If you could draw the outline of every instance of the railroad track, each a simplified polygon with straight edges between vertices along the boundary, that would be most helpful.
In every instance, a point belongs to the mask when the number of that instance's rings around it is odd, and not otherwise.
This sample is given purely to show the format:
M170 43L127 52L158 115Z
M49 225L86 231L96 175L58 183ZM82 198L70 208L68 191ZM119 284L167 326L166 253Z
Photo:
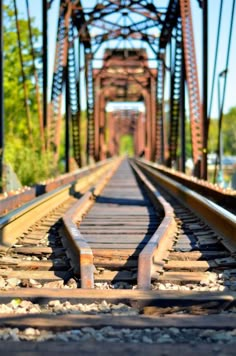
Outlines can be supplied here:
M185 174L155 163L147 161L142 159L138 161L144 164L148 167L160 174L168 177L192 190L209 199L227 210L228 210L234 214L236 214L236 191L232 189L228 188L223 188L216 184L211 183Z
M142 342L151 353L148 343L164 343L166 352L173 352L172 344L178 340L178 334L182 335L181 342L186 344L189 338L194 338L205 345L205 349L198 348L199 352L215 352L208 344L216 342L222 343L235 342L235 292L236 288L235 229L235 217L210 203L207 211L206 202L197 210L198 200L187 189L176 185L162 179L145 162L133 161L129 164L126 159L121 162L117 160L99 168L96 180L94 172L91 184L86 183L87 177L83 183L74 184L74 195L69 195L70 186L60 189L60 201L48 211L43 206L44 215L36 214L39 218L18 233L16 229L2 226L2 239L9 244L11 235L15 240L13 246L2 250L0 261L0 286L2 290L0 297L0 311L3 315L0 322L7 339L40 341L57 340L91 340L103 341L107 339L116 343L134 343L132 348L123 352L136 351L135 342ZM233 352L233 345L224 345L228 353ZM37 346L27 344L25 350L33 350ZM196 345L190 345L188 351L195 349ZM4 217L7 226L11 219ZM50 192L48 198L58 194ZM217 214L216 225L213 214ZM221 334L225 330L226 340ZM23 220L22 225L32 217ZM182 201L177 200L179 193ZM193 211L186 205L192 205ZM174 196L169 195L173 189Z

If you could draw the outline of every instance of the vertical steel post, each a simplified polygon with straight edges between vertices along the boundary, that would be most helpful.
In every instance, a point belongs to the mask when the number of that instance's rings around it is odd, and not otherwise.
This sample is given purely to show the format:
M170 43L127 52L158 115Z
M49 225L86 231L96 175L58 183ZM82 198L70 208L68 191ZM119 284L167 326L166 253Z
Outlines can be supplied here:
M149 92L147 93L145 93L145 98L146 116L146 125L145 129L146 133L145 152L145 159L150 160L151 160L151 150L152 144L151 137L152 139L151 130L151 103L150 86L149 88Z
M207 155L208 123L208 0L204 0L202 3L203 10L203 39L202 37L203 45L203 96L202 115L202 119L203 127L202 131L203 135L202 142L203 147L202 160L201 178L207 180Z
M185 118L185 77L186 79L185 71L184 54L184 50L182 46L182 62L181 81L181 85L180 104L180 123L181 143L181 152L180 171L185 172L186 151L186 147Z
M203 135L202 128L203 130L202 113L200 99L197 65L194 38L192 19L191 7L190 0L179 0L180 8L180 12L182 20L183 41L184 49L184 55L186 75L186 79L188 88L189 98L190 120L191 132L192 148L194 164L194 175L200 178L201 174L200 169L200 165L202 161Z
M0 0L0 191L1 193L4 189L4 170L3 166L4 152L4 97L3 90L4 92L3 85L3 0Z
M100 78L98 75L95 80L95 86L94 95L95 99L94 108L94 119L95 143L95 150L94 148L95 156L95 160L98 161L99 161L99 157L100 139L99 129L100 127L100 94L101 89L100 86Z
M86 86L87 108L87 165L89 164L93 161L94 157L94 93L93 80L92 53L90 48L88 53L85 48L85 74Z
M48 30L47 11L47 0L43 0L43 13L42 11L43 17L43 124L45 129L47 126L47 101L48 81L48 64L47 66L48 58L48 50L47 52L48 46L48 39L47 34Z
M99 117L99 160L104 160L106 156L105 149L104 151L105 139L105 100L104 95L102 92L99 99L100 100Z
M70 92L69 81L68 64L65 71L66 90L65 103L65 170L66 174L70 170L69 163L69 159L70 139L70 123L69 125L70 119Z
M151 133L152 137L151 152L151 160L153 161L155 160L156 150L156 122L157 112L156 99L157 95L156 88L156 81L152 76L150 79L150 83L151 101Z
M109 112L108 115L108 131L109 135L108 146L108 157L112 157L114 154L114 131L115 133L114 126L114 118L112 112Z
M80 70L81 62L81 46L80 39L78 39L78 75L76 84L77 92L77 105L78 109L77 116L78 134L78 138L77 136L78 142L78 147L79 151L78 152L77 163L80 168L82 166L81 151L81 101L80 103L81 97L81 87L80 89L81 81L81 68Z
M156 130L157 128L156 137L156 155L155 160L159 163L164 163L164 153L165 149L164 140L164 82L165 70L164 65L165 57L165 53L161 53L161 56L158 61L158 67L157 88L157 123Z

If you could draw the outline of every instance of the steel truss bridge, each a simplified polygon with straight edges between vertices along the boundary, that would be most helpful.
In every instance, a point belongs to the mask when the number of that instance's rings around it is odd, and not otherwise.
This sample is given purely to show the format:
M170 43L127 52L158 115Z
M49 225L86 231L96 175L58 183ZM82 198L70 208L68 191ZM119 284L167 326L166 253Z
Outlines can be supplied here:
M160 6L161 1L141 0L112 0L96 1L60 0L57 24L56 46L51 93L48 98L48 85L50 73L48 66L48 25L50 14L54 1L42 0L43 36L43 72L42 107L40 116L41 137L47 150L51 150L58 160L63 112L62 107L65 103L66 138L65 143L66 169L69 170L69 149L73 145L73 155L79 167L86 163L81 160L81 99L82 76L85 80L86 122L87 162L98 161L119 154L120 136L129 134L133 136L134 154L170 167L177 166L180 171L185 171L186 132L185 134L186 108L188 108L191 131L192 154L194 165L194 175L207 180L207 160L209 117L208 72L208 0L196 0L202 12L202 62L201 73L197 65L191 6L191 0L168 0L165 7ZM107 104L113 102L143 103L144 109L140 111L137 106L127 109L118 106L110 111L106 110ZM1 84L1 129L0 142L2 167L4 142L3 131L4 108L3 103L3 87ZM170 95L167 113L166 107L165 87L169 86ZM3 56L1 50L1 82L3 77ZM219 118L222 123L223 102ZM171 75L167 83L167 73ZM200 99L200 82L202 87ZM233 14L235 2L233 0Z

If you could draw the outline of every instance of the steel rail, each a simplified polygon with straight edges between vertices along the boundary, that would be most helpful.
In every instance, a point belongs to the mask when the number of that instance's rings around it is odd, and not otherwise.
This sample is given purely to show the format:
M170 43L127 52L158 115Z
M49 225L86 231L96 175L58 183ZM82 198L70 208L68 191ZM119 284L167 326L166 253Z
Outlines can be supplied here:
M173 170L158 164L142 159L141 161L146 165L151 168L155 169L156 171L161 173L193 190L198 193L211 200L212 200L219 205L229 209L234 208L235 210L236 204L236 191L226 191L226 190L206 181L200 180L195 177L189 176L183 173L179 172Z
M164 217L161 223L147 244L141 252L139 256L138 265L138 279L137 283L139 289L151 289L151 281L154 270L157 266L157 264L161 265L163 259L167 257L169 253L169 250L173 243L173 238L177 230L177 225L174 218L174 212L171 206L158 191L154 186L141 171L137 166L132 163L130 163L139 178L145 186L146 190L147 190L154 205L161 206L164 212Z
M94 273L93 254L92 250L86 240L81 233L77 227L77 223L81 220L83 215L89 210L94 203L94 198L99 195L118 167L122 161L119 158L118 161L115 161L112 168L108 172L105 176L101 178L99 182L88 191L77 203L72 206L62 218L67 237L63 239L63 243L69 252L73 270L76 275L80 274L81 286L83 288L94 288Z
M98 196L119 166L120 161L118 161L105 177L77 203L67 211L63 218L63 221L67 237L63 242L70 252L73 251L70 256L72 263L72 267L75 274L80 274L81 288L94 288L94 273L95 267L93 261L93 252L88 243L76 226L83 218L94 203L93 196ZM145 247L140 253L138 263L138 288L147 290L151 288L151 283L152 275L158 263L161 265L163 259L168 256L169 250L173 243L173 238L177 230L177 226L174 217L174 213L172 208L140 170L137 166L130 163L138 177L142 182L147 190L154 205L160 207L164 212L164 218L160 225L151 238Z
M85 180L85 187L86 185L86 180L89 175L94 172L100 167L104 166L113 160L109 159L101 162L84 167L72 172L61 175L54 179L49 180L44 183L39 183L32 187L28 187L21 192L11 192L6 198L0 199L0 214L5 214L17 208L39 196L45 193L47 193L66 184L71 184L76 183L77 180L80 179L80 185L82 182L81 180Z
M73 194L77 188L78 193L83 193L90 188L93 183L98 179L107 171L109 170L114 161L110 160L106 161L101 165L97 165L97 172L92 169L93 176L89 180L88 176L91 171L87 169L87 175L83 176L85 170L81 170L81 175L78 173L76 177L72 174L63 179L59 180L58 185L56 188L49 191L42 195L28 202L22 206L12 211L0 218L0 246L2 245L6 247L12 245L20 235L35 223L54 209Z
M142 168L148 176L151 176L153 180L157 181L162 186L181 201L185 205L189 207L210 226L217 232L222 236L221 243L225 245L232 253L236 253L236 218L233 214L201 195L191 190L182 184L181 184L149 167L145 164L139 160L136 160L138 166Z

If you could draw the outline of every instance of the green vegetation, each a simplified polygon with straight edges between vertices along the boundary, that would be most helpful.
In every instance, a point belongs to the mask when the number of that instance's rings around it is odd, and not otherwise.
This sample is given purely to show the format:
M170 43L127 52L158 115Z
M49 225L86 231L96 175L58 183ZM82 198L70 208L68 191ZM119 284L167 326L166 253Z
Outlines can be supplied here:
M222 129L223 139L224 155L232 155L230 156L236 155L236 107L234 107L229 110L229 112L223 116L223 120ZM208 152L212 153L217 151L218 127L218 119L211 119L209 129ZM186 153L188 159L192 156L191 141L190 123L189 120L186 123Z
M222 128L223 140L224 155L232 155L230 156L236 155L236 107L234 107L230 109L228 113L224 115L223 120ZM211 120L210 128L209 133L209 152L215 152L217 147L218 127L218 120Z
M119 154L122 155L126 154L130 156L133 156L134 154L134 149L133 136L128 134L126 135L121 136L120 141L120 150Z
M42 154L41 149L42 144L40 138L34 80L33 79L33 65L30 47L28 25L26 20L20 18L19 23L21 38L26 84L30 114L30 125L27 118L24 97L24 92L20 61L14 12L12 6L6 5L4 8L4 94L5 128L5 162L10 163L23 185L27 185L44 179L53 174L51 160L49 155ZM34 43L38 43L40 32L37 28L33 27L32 31L34 39ZM40 49L35 46L35 53L36 59L40 57ZM30 126L32 126L32 139L30 136Z

